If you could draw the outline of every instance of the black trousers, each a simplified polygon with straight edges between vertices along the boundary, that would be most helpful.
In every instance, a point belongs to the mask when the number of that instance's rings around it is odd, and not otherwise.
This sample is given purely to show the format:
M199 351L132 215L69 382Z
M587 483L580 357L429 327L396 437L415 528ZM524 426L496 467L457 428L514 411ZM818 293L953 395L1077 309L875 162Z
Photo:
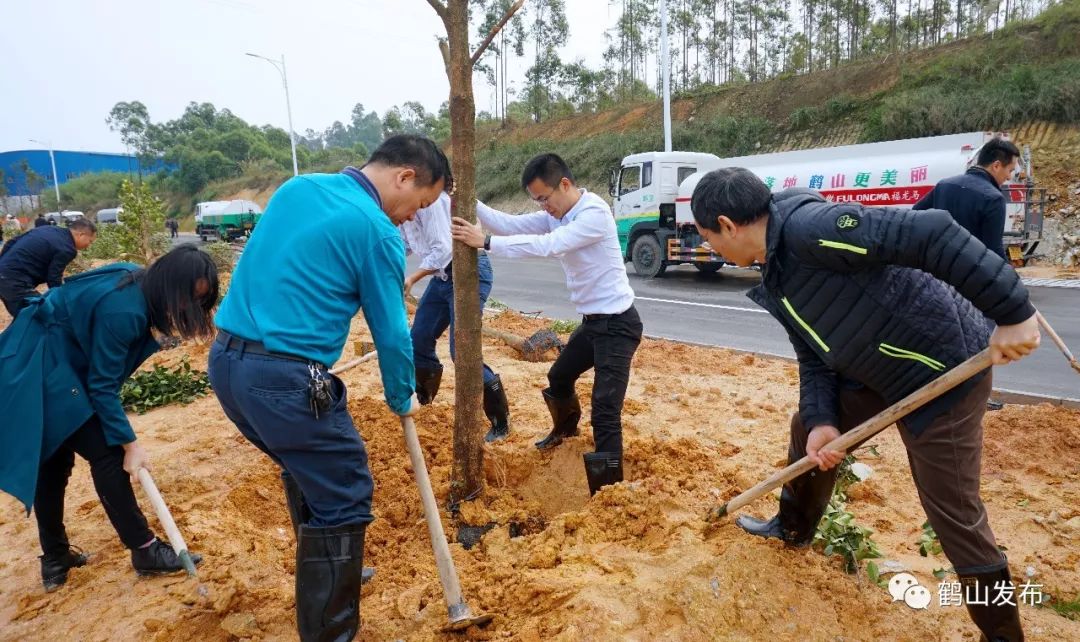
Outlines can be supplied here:
M69 544L64 524L64 497L76 453L89 462L96 491L114 528L125 546L131 549L144 545L153 538L145 517L138 506L128 473L123 470L123 447L108 445L96 414L69 437L51 457L40 466L33 509L37 520L40 544L44 555L57 555L67 551Z
M622 436L621 413L629 378L632 358L642 338L643 326L635 307L631 307L623 313L603 318L584 318L582 323L572 334L567 344L548 372L548 377L551 394L559 399L573 395L575 381L588 369L595 368L591 415L596 452L622 453Z
M0 301L2 301L7 312L14 318L18 311L25 307L27 299L32 296L36 296L39 293L33 288L0 275Z

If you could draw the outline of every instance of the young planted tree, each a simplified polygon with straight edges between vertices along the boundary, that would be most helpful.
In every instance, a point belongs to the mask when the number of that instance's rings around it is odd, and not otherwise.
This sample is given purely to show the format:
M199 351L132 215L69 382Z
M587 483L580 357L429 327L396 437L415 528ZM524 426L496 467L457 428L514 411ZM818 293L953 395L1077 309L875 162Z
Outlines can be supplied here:
M456 241L453 252L456 356L455 365L455 402L454 459L450 501L454 503L477 496L483 487L483 436L485 418L482 412L482 351L477 262L477 251ZM426 0L445 24L447 39L439 42L450 86L451 152L455 186L452 214L472 222L476 221L475 156L475 107L472 81L474 66L500 30L524 4L524 0L517 0L494 26L475 51L471 51L469 40L470 5L481 5L474 0Z
M126 180L121 184L120 197L123 210L118 219L118 241L122 259L146 265L168 250L170 241L163 231L165 216L163 202L153 195L146 183L142 182L136 183Z

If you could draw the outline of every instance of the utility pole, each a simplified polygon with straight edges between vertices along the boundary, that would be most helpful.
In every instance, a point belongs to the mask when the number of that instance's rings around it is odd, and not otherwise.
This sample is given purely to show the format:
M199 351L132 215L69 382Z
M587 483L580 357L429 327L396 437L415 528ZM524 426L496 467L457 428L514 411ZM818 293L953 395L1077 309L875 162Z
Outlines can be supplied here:
M51 141L45 142L39 141L34 139L30 139L31 142L48 147L50 156L55 194L57 202L57 212L62 213L62 208L60 202L59 179L56 166L54 152Z
M279 68L278 61L259 55L247 52L247 56L258 58L266 61L273 65L278 71L282 79L286 100L292 161L294 172L294 176L298 175L298 169L295 140L291 112L291 106L286 72L284 55L282 54Z

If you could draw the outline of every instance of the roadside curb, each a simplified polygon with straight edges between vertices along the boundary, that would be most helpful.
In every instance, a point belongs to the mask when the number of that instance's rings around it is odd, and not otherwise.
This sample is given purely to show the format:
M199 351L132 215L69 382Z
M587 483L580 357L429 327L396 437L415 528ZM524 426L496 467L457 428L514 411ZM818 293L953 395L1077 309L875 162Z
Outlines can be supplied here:
M1041 278L1021 278L1023 284L1028 287L1044 287L1057 288L1080 289L1080 279L1063 279Z

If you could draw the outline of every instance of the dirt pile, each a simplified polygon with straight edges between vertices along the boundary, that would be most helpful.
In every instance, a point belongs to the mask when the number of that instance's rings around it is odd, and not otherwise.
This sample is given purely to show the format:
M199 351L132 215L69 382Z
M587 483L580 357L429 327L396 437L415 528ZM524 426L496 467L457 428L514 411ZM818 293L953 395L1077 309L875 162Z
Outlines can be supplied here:
M377 487L373 505L378 518L367 531L365 563L377 567L377 577L363 590L363 640L650 640L774 639L778 640L975 639L963 609L932 604L927 612L911 610L863 576L844 575L837 559L748 537L730 523L710 529L701 518L709 508L753 484L779 464L786 451L786 423L795 406L797 373L792 363L647 339L637 354L626 407L626 482L589 498L580 455L591 450L591 437L572 438L553 452L541 453L531 443L545 434L551 422L540 396L547 364L518 361L512 349L493 340L485 343L485 360L501 374L510 398L512 431L509 440L488 447L485 469L488 486L480 500L463 506L457 521L445 510L452 456L453 376L443 343L447 374L438 398L417 416L419 434L448 535L454 540L459 524L492 527L472 549L451 545L467 599L475 610L496 615L490 627L457 635L439 633L447 614L398 418L385 409L375 364L362 365L347 373L351 413L366 442ZM226 421L213 397L133 418L154 459L156 479L192 549L207 556L198 575L209 591L201 597L186 578L136 579L92 489L85 463L78 464L67 496L71 541L96 554L87 568L73 570L67 586L48 596L39 589L35 527L6 496L0 508L0 640L293 640L293 542L276 468ZM1055 407L1009 407L987 419L984 487L993 523L1018 575L1029 566L1046 591L1073 600L1080 590L1078 512L1080 500L1080 413ZM889 430L857 456L874 470L871 478L853 487L849 508L873 533L885 557L903 564L937 595L932 569L949 565L942 556L919 557L916 544L923 520L899 438ZM1022 611L1030 640L1080 639L1080 625L1050 611L1025 606ZM514 315L492 320L493 327L527 335L548 323ZM577 386L584 408L583 435L588 435L590 375ZM775 500L765 498L749 508L759 516L774 512ZM367 335L358 323L353 339ZM188 347L161 355L173 359Z

